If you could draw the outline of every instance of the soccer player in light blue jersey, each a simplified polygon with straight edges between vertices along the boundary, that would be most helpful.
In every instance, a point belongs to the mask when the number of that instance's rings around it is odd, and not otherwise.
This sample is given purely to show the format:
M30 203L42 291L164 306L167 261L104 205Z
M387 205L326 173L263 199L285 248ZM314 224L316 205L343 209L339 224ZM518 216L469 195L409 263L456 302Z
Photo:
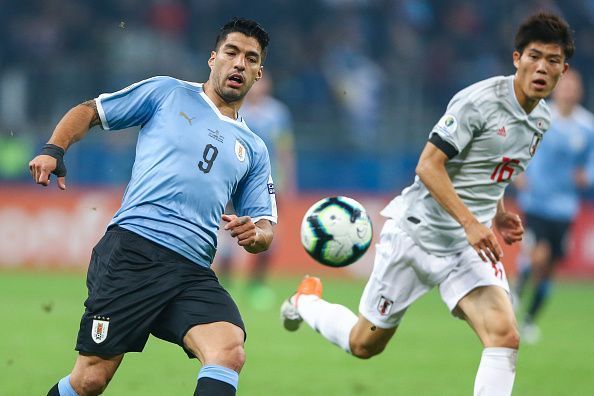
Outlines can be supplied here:
M216 249L216 237L221 219L225 222L224 228L249 253L259 253L268 249L273 239L273 225L277 220L275 194L267 149L262 140L248 128L238 112L244 97L254 83L262 77L262 64L265 58L269 36L257 22L245 19L233 19L221 28L208 63L211 71L208 81L202 84L187 82L168 77L155 77L134 84L115 93L103 94L70 110L58 124L48 143L29 165L34 181L47 187L52 172L58 177L58 187L65 189L66 170L63 159L66 149L85 135L89 128L99 124L106 132L140 125L134 168L119 209L113 218L104 237L94 248L87 276L88 296L80 326L76 348L79 352L74 369L51 389L48 395L96 395L103 392L127 352L141 352L150 334L181 346L190 358L198 358L202 365L194 394L202 396L224 396L236 394L239 373L244 363L245 328L237 307L210 268ZM238 215L224 215L224 207L231 199Z
M551 108L552 122L547 136L540 145L539 152L524 175L516 184L520 191L518 195L519 203L525 215L526 236L519 262L519 276L515 291L518 297L522 295L531 273L535 283L534 292L529 303L522 328L522 338L529 343L534 343L538 341L540 333L535 321L550 293L551 280L555 266L565 255L567 236L571 225L578 213L580 201L580 190L589 186L593 180L586 170L588 159L593 155L594 123L594 115L579 104L583 94L583 87L581 77L578 72L570 70L563 76L553 94L553 100Z

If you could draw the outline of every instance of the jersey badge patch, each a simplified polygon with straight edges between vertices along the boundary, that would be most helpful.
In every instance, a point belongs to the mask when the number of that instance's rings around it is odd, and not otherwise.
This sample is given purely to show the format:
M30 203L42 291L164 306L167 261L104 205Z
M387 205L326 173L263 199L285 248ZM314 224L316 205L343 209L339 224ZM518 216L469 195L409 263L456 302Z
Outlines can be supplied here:
M244 162L245 160L246 152L245 148L239 140L236 140L235 145L235 153L240 162Z
M389 312L393 304L393 301L388 299L384 296L380 296L380 298L379 303L377 307L378 311L381 315L387 315Z
M536 152L537 148L540 143L542 139L542 135L540 134L535 133L533 137L532 141L529 148L529 152L531 156L534 156L535 152Z
M452 115L448 114L445 114L439 121L437 125L437 129L438 129L443 133L448 136L450 136L456 131L457 127L457 122L456 118Z
M92 328L91 332L91 336L93 341L98 344L102 343L107 338L109 325L109 317L95 316L94 315Z
M502 126L502 127L498 129L497 134L498 135L504 137L506 137L506 131L505 126Z

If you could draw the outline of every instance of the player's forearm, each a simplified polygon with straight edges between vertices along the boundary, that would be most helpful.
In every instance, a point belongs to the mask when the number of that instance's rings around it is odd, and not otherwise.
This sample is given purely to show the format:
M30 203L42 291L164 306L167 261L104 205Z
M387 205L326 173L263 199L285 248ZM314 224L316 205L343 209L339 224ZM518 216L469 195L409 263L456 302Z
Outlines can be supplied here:
M256 238L255 242L251 245L243 247L247 251L254 254L262 252L267 250L270 246L272 242L273 238L273 230L272 226L268 220L261 220L256 223Z
M421 159L416 169L416 173L427 188L435 200L459 223L465 228L472 223L477 221L475 217L466 206L456 192L449 176L445 168L444 164L438 163L434 161L424 161Z
M71 109L64 115L55 128L48 142L48 143L56 145L66 150L75 142L83 138L89 129L94 126L100 124L100 120L94 100L90 100L79 105Z

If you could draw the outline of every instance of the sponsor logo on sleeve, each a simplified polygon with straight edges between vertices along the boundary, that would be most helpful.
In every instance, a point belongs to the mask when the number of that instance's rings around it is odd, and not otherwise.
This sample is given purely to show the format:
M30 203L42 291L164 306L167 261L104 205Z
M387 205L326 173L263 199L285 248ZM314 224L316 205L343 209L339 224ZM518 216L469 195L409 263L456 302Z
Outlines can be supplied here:
M274 182L273 184L272 182L267 184L268 189L268 193L271 194L275 194L275 189Z
M453 115L449 114L445 114L438 122L436 126L437 131L442 133L447 136L451 136L456 130L458 125L457 120Z

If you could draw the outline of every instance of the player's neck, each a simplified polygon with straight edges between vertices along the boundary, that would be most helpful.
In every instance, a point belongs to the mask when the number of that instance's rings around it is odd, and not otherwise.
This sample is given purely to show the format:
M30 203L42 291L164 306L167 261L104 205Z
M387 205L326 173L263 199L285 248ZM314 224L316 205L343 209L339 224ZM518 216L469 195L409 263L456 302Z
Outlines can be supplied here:
M237 101L229 103L222 98L214 89L208 81L203 84L203 91L209 98L217 108L221 114L234 120L238 119L238 111L241 105L242 101Z
M530 114L534 109L537 105L540 99L536 99L530 98L524 93L519 84L519 83L516 77L513 82L514 93L517 100L519 104L525 112L526 114Z

